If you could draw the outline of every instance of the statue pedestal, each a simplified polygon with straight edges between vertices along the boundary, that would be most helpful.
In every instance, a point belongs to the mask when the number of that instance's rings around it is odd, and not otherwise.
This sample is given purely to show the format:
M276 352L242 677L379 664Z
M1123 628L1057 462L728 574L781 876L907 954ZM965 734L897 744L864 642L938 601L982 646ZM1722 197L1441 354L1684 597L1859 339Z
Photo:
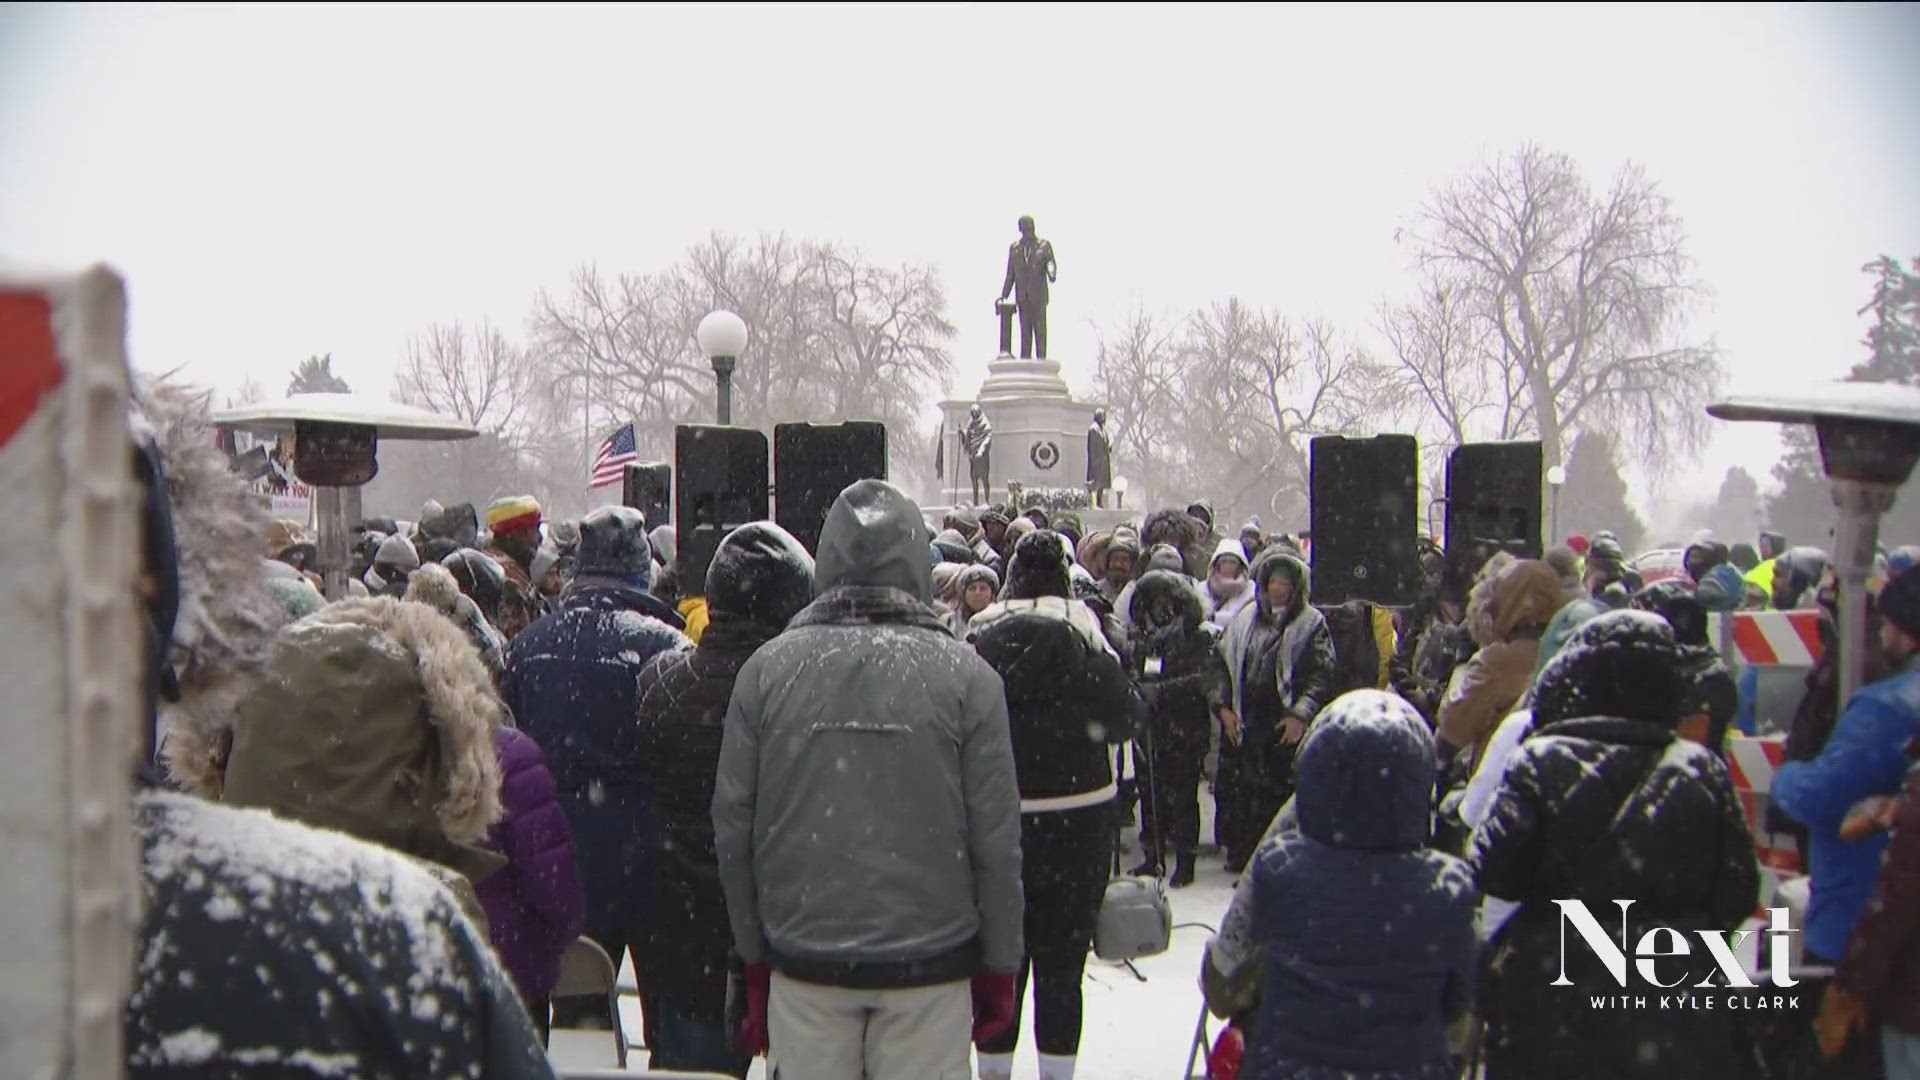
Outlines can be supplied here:
M1086 475L1086 434L1098 405L1074 400L1057 361L1001 358L989 363L989 372L976 399L941 402L946 435L945 459L953 464L942 481L938 501L953 505L971 502L969 465L961 439L972 404L979 403L995 431L989 456L993 490L989 501L1006 501L1009 480L1028 488L1070 488L1084 491Z

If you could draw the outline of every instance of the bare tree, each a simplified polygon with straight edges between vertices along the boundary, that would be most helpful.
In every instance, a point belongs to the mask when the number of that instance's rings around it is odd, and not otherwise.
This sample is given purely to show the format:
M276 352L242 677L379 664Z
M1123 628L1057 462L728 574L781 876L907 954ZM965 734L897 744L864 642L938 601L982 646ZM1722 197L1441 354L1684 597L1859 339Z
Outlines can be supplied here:
M407 357L396 376L394 390L396 400L465 421L481 431L511 437L520 431L539 375L529 363L526 352L485 321L473 329L457 322L432 326L408 342Z
M717 233L658 273L607 278L595 266L578 270L567 293L540 295L531 322L544 379L558 395L573 401L575 427L633 419L641 445L667 457L674 424L711 420L714 389L711 369L694 342L694 329L705 313L723 307L739 315L749 328L749 343L734 377L733 422L758 427L799 420L872 419L888 424L893 467L912 476L926 471L932 443L924 415L930 396L950 375L953 327L947 319L945 290L931 267L874 265L851 249L771 235L749 242Z
M1522 427L1540 437L1548 462L1563 462L1567 432L1586 429L1621 434L1645 464L1659 470L1706 439L1709 427L1702 407L1723 375L1716 346L1677 341L1687 316L1704 291L1685 251L1683 226L1667 200L1637 166L1625 167L1605 192L1595 192L1570 157L1527 144L1437 190L1423 210L1413 240L1418 265L1457 292L1458 302L1490 328L1500 348L1498 363L1511 365L1526 387Z
M226 398L226 407L231 408L260 402L266 400L267 394L265 387L254 375L247 375L233 393Z
M1486 321L1478 317L1465 298L1464 290L1430 279L1411 303L1384 308L1378 325L1392 361L1384 379L1409 409L1414 425L1432 440L1451 446L1482 439L1505 440L1519 437L1529 426L1531 411L1525 373Z
M1142 499L1165 496L1173 491L1183 467L1186 449L1182 441L1180 400L1182 377L1175 335L1165 327L1170 320L1136 310L1112 333L1096 333L1095 395L1107 405L1115 458Z
M1114 408L1119 454L1137 454L1154 498L1167 503L1206 496L1225 517L1256 513L1303 519L1307 500L1309 441L1316 435L1362 431L1390 392L1382 368L1322 319L1297 319L1231 299L1191 314L1174 335L1158 335L1151 319L1136 314L1115 334L1101 335L1098 384Z

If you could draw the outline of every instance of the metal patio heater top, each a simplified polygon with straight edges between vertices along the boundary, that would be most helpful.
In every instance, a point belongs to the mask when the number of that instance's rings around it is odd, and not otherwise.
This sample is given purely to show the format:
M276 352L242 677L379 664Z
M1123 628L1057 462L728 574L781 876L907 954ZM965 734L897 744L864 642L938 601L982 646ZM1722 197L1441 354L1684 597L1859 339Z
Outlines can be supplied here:
M479 432L467 423L409 406L362 394L317 393L291 396L282 400L253 404L216 412L212 418L217 426L255 434L294 437L294 475L315 488L319 565L329 601L345 598L351 522L345 495L371 480L377 472L378 440L455 441L476 438Z
M1893 505L1899 488L1909 477L1920 454L1920 388L1898 384L1845 382L1820 385L1803 391L1737 395L1708 407L1708 413L1719 419L1813 425L1839 514L1834 553L1839 590L1840 704L1843 709L1861 683L1865 657L1864 622L1858 617L1866 602L1866 583L1874 561L1881 517Z

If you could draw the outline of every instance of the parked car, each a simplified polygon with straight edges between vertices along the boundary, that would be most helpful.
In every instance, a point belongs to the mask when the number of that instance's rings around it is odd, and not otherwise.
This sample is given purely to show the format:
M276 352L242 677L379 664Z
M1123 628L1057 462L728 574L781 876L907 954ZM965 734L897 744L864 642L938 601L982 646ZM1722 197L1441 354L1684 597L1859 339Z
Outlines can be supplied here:
M1684 572L1683 560L1684 548L1673 547L1656 549L1645 552L1633 560L1629 566L1640 575L1644 584L1650 585L1658 581L1682 576Z

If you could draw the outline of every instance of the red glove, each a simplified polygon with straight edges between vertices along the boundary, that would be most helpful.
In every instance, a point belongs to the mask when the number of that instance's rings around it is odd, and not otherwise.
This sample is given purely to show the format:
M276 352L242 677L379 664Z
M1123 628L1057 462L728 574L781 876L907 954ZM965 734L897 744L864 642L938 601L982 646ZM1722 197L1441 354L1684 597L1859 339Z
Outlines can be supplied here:
M1018 992L1016 975L987 971L975 976L970 984L973 1010L973 1040L976 1046L990 1041L1005 1033L1014 1023Z
M742 1053L751 1057L764 1056L769 1048L768 1013L772 968L764 963L747 965L745 972L747 999L747 1011L736 1036L736 1048Z

